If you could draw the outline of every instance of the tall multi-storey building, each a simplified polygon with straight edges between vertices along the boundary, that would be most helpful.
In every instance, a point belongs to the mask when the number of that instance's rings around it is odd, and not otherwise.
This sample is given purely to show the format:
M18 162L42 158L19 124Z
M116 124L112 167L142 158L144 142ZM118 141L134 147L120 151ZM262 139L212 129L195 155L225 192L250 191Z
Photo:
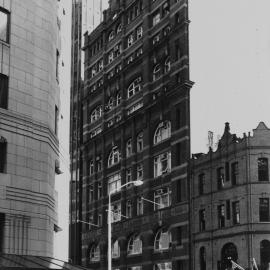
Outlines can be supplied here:
M254 259L259 269L266 270L270 261L270 196L269 173L270 145L270 131L262 121L253 132L253 137L250 133L240 138L230 132L229 124L226 123L224 133L218 144L218 149L214 152L211 148L207 154L195 154L192 159L191 202L191 209L193 269L207 270L216 269L223 270L229 268L231 259L246 269L252 269L252 260Z
M84 73L83 70L84 56L82 53L82 36L87 31L92 31L101 21L102 11L105 5L104 1L96 0L72 0L72 20L71 63L71 93L70 116L70 151L71 163L70 167L71 171L70 191L70 229L69 236L70 242L69 253L69 257L72 262L79 264L81 263L81 251L76 247L81 246L80 236L81 232L81 223L76 221L81 219L81 194L82 190L80 172L81 161L80 153L81 107L81 93L83 85L83 77Z
M3 0L0 5L0 113L0 252L14 254L52 256L53 252L53 236L57 226L55 182L55 174L59 173L58 146L59 88L58 80L59 76L60 41L59 36L60 22L57 15L58 2L53 0L37 1Z
M188 162L190 151L189 95L192 83L189 79L188 12L188 0L158 0L154 1L142 0L111 0L109 7L104 13L104 20L94 31L85 34L84 50L85 54L85 63L84 84L79 101L81 112L79 124L80 135L77 141L77 151L73 158L81 161L77 168L78 208L71 208L71 215L75 224L77 218L90 224L80 223L80 230L75 241L71 238L70 245L77 249L83 265L96 269L107 269L107 222L108 194L111 193L112 207L112 253L114 269L190 269L189 260L190 244L189 240L188 171ZM144 185L137 187L132 185L121 188L126 183L141 179ZM71 192L74 204L76 203L75 188Z

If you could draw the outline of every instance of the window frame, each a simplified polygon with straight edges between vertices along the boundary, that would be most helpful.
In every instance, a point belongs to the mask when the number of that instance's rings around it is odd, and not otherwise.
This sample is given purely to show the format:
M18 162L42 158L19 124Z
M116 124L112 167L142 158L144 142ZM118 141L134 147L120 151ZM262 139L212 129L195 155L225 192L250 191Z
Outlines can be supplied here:
M127 94L128 99L135 95L137 93L141 91L142 90L141 81L141 77L139 76L131 82L128 87L127 91L128 93L127 92L128 96Z
M133 151L132 150L132 138L129 138L126 143L126 156L127 158L131 156Z
M154 203L155 201L154 207L154 211L162 209L170 206L171 204L171 191L170 187L163 187L165 188L158 189L154 191ZM167 203L164 203L165 202Z
M155 236L154 243L154 251L160 251L167 250L171 247L172 241L172 235L171 233L168 229L162 228L158 230ZM169 238L166 240L168 241L168 245L165 247L160 247L160 244L162 235L166 235L164 236Z
M121 184L121 174L122 173L118 172L112 175L108 176L107 184L108 188L108 194L113 194L119 192Z
M100 260L100 248L98 243L97 245L93 245L91 248L89 253L90 253L89 255L91 263L92 262L99 262Z
M92 111L90 115L90 123L94 123L95 122L102 117L102 105L99 105L95 107Z
M161 79L161 74L162 76L161 72L161 68L160 64L156 64L153 69L153 80L154 82L158 80L160 77Z
M137 148L137 152L142 152L144 147L143 144L143 131L139 133L138 133L136 142Z
M170 138L171 136L171 122L169 120L165 120L165 121L160 122L157 127L154 133L153 144L155 145L164 141Z
M142 241L138 235L132 235L129 239L127 247L127 256L134 255L142 254ZM138 251L134 250L135 245L135 241L136 242L139 241L138 246L139 244L139 249Z
M264 157L259 157L257 161L258 165L258 181L261 182L268 182L269 180L269 165L268 158ZM260 163L263 163L261 162L265 162L265 164L260 165ZM265 168L260 168L262 166Z
M111 167L119 163L121 159L121 156L119 150L117 146L113 147L108 157L108 167Z
M162 153L157 156L154 157L154 178L156 178L163 175L171 172L171 152L169 151ZM163 168L165 161L166 163L166 169Z

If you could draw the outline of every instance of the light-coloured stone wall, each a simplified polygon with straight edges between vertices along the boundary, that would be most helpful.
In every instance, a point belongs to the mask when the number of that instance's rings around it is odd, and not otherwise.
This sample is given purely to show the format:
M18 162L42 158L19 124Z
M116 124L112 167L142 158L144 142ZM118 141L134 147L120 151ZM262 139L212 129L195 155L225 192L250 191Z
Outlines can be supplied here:
M58 158L58 139L55 133L55 106L59 107L59 87L56 75L56 52L60 50L59 27L57 23L57 0L1 0L0 6L10 12L10 24L9 43L0 42L0 72L9 77L8 101L8 110L0 109L0 135L7 140L7 162L6 173L0 175L0 212L5 213L5 228L3 252L11 253L52 256L53 252L53 244L54 224L57 224L55 182L55 162Z
M260 245L262 240L270 240L269 232L270 228L270 222L260 222L259 217L259 198L270 198L270 181L258 181L258 158L268 158L269 166L269 176L270 174L270 130L261 122L255 130L254 128L253 137L249 134L241 138L235 139L229 131L225 131L218 149L214 152L210 152L193 160L193 172L191 188L192 229L193 247L192 255L193 259L193 269L200 269L200 248L205 246L206 252L206 270L217 269L218 261L221 261L221 252L224 245L228 243L232 243L236 246L238 254L238 258L237 262L244 268L251 267L251 259L254 258L259 266L261 262ZM238 161L238 173L236 185L232 184L230 174L230 180L226 181L225 163L228 161L231 174L231 163ZM239 224L234 224L232 218L232 202L239 201L240 213L240 220ZM217 190L217 168L224 167L225 178L222 190ZM218 222L218 205L225 205L225 226L219 229ZM200 232L199 221L199 213L200 209L205 209L206 229ZM198 177L201 173L205 173L205 186L204 193L200 196L199 191ZM227 218L227 200L230 200L230 219Z

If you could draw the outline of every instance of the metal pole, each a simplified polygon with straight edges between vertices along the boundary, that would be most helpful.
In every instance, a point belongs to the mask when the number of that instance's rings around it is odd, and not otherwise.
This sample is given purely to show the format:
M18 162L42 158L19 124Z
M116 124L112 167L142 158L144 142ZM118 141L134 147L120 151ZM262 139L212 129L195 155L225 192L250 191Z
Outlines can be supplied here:
M112 264L111 255L111 210L112 212L111 207L111 193L109 190L109 196L108 200L109 198L108 205L108 219L107 217L108 221L108 270L111 270L112 265L110 264Z

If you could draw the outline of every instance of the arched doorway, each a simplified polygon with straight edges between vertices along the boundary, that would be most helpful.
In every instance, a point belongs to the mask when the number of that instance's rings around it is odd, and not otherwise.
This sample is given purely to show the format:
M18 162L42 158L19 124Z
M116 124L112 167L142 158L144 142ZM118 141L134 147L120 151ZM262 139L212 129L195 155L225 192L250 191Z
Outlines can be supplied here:
M228 243L224 245L221 251L221 270L225 270L227 268L231 267L231 260L232 260L237 263L238 257L237 247L232 243Z
M260 258L261 268L262 270L266 270L268 266L268 265L270 262L270 241L266 240L262 240L260 243Z

